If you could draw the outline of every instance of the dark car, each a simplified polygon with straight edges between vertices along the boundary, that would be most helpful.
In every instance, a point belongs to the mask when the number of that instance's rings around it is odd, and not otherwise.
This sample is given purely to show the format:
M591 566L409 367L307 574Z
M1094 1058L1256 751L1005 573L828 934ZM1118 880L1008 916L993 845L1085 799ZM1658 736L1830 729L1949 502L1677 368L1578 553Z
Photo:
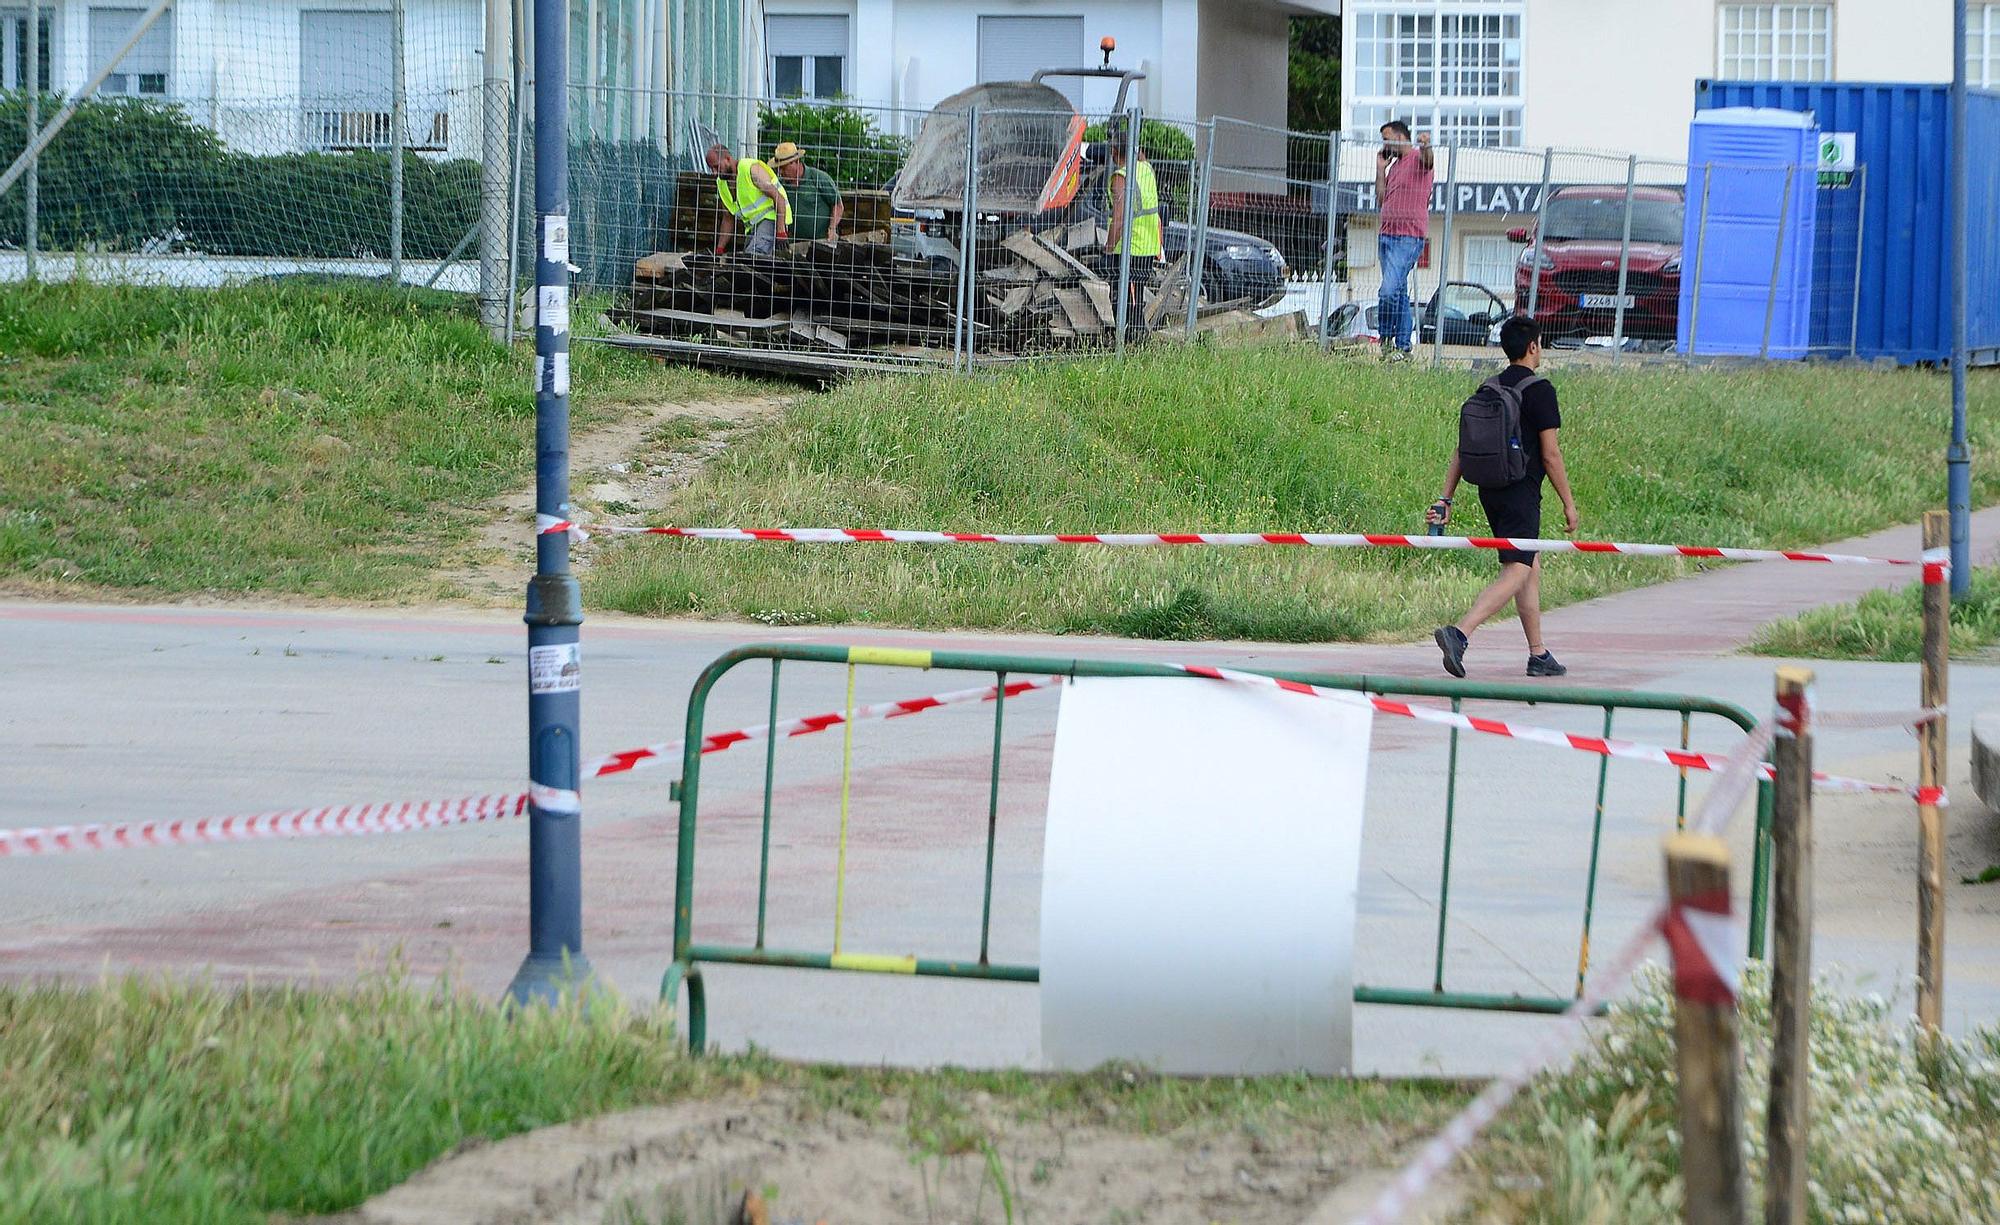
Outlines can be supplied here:
M1420 343L1431 343L1436 339L1441 315L1444 333L1443 340L1446 345L1485 346L1492 344L1495 330L1512 312L1505 302L1484 285L1470 282L1449 282L1434 294L1426 306L1421 321Z
M1211 226L1206 230L1201 277L1202 295L1209 303L1244 300L1253 308L1274 302L1284 293L1288 267L1277 245L1251 234ZM1108 225L1107 184L1110 168L1095 149L1067 215L1073 220L1089 217ZM1162 268L1185 256L1194 243L1195 226L1170 219L1162 228ZM1155 167L1164 203L1171 197L1175 178L1186 179L1166 165Z
M1516 265L1515 310L1528 311L1533 277L1540 275L1534 314L1549 337L1609 335L1616 324L1626 208L1624 185L1562 187L1550 195L1542 216L1539 269L1535 269L1535 225L1510 230L1509 238L1528 245ZM1629 253L1624 292L1624 333L1628 338L1667 339L1676 335L1685 201L1682 190L1666 187L1640 187L1633 189Z

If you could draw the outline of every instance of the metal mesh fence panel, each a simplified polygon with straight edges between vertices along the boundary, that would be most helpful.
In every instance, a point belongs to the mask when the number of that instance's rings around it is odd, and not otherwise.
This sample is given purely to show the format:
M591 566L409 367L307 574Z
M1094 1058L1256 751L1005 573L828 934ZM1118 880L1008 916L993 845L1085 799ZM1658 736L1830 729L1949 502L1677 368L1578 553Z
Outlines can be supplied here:
M1130 115L1080 114L1071 125L1022 125L1026 112L980 113L978 159L982 167L1003 162L1018 166L1035 191L991 191L982 172L965 243L972 271L970 355L976 360L994 361L1066 350L1115 349L1159 333L1183 331L1200 266L1198 251L1202 128L1143 117L1133 129Z
M892 193L909 164L911 133L927 121L956 126L957 191L963 192L964 116L849 103L671 94L651 100L668 115L665 140L621 142L588 135L571 143L572 257L581 289L609 291L619 303L613 319L655 348L676 352L704 346L737 353L744 365L778 368L841 368L858 360L897 362L944 360L962 343L957 229L946 209L892 207Z
M503 174L487 184L483 212L481 158L489 133L505 147L511 109L510 64L488 79L480 10L394 5L381 11L276 9L228 2L197 14L167 9L115 63L111 55L142 14L137 8L68 7L42 15L52 43L36 117L46 125L106 67L101 86L80 100L34 163L35 211L31 227L23 188L0 195L0 279L37 275L200 287L298 273L384 276L468 292L477 287L480 250L504 251ZM0 96L0 146L19 153L27 145L28 80Z
M729 72L668 56L677 38L734 36L708 7L674 0L595 0L572 10L571 248L579 290L613 301L621 330L651 342L855 363L985 363L1050 353L1117 349L1144 337L1209 333L1306 336L1329 347L1368 349L1401 320L1419 356L1491 359L1506 315L1533 313L1553 349L1631 355L1843 357L1854 352L1862 252L1867 169L1697 166L1604 152L1438 146L1430 150L1430 198L1394 256L1402 275L1385 285L1379 133L1304 133L1222 117L1198 124L1127 115L1080 113L1050 87L1022 82L976 87L934 110L657 87L659 81L718 82ZM486 30L479 8L285 11L224 0L172 32L182 52L163 57L152 30L109 63L137 9L42 10L36 37L21 18L0 102L0 145L15 149L104 68L102 86L76 106L23 183L0 194L0 281L33 275L200 287L301 274L383 277L483 295L482 314L497 330L516 321L502 305L526 277L532 134L515 97L525 58L512 29ZM782 189L790 216L766 241L740 214L739 160ZM1130 259L1110 231L1127 209L1118 172L1135 138ZM731 169L719 175L707 158L719 145Z

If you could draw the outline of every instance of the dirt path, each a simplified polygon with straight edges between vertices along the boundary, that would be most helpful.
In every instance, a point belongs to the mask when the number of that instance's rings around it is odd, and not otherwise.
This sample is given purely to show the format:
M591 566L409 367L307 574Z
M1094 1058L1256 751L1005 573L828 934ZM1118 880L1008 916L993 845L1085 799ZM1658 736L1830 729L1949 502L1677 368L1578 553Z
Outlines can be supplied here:
M778 396L641 405L617 423L576 436L572 443L572 501L578 521L636 524L661 507L742 431L779 415L788 401ZM510 492L486 506L492 516L458 563L438 570L441 597L488 605L519 602L521 575L531 571L534 492L531 487ZM578 571L588 570L588 552L572 554Z
M1354 1180L1371 1190L1409 1136L1393 1124L1340 1128L1189 1127L1163 1135L1136 1135L1110 1119L1021 1121L1000 1103L975 1094L964 1134L936 1135L912 1126L902 1103L891 1100L873 1119L815 1109L794 1091L778 1090L737 1096L734 1100L624 1112L465 1148L337 1220L344 1225L418 1225L425 1222L629 1222L633 1225L735 1225L746 1188L767 1198L770 1225L864 1225L1027 1222L1145 1222L1156 1225L1301 1221L1328 1191ZM1426 1203L1423 1220L1445 1205Z

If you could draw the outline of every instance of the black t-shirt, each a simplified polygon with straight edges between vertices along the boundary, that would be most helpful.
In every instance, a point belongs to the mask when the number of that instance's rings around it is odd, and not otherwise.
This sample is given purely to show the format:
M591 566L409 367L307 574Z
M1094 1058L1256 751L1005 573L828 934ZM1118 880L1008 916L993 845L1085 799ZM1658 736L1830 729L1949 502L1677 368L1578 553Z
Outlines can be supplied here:
M1538 485L1546 476L1539 436L1543 431L1559 429L1562 423L1556 391L1552 383L1544 377L1522 395L1521 412L1521 442L1527 464L1523 482ZM1497 378L1505 386L1517 386L1535 374L1523 365L1511 363Z

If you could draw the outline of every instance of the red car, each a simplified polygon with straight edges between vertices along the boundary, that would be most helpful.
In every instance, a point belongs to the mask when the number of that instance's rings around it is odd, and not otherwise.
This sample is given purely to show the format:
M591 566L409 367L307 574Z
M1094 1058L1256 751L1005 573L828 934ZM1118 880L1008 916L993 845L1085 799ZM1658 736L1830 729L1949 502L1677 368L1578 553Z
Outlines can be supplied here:
M1552 337L1612 335L1618 303L1619 265L1625 216L1625 186L1566 186L1551 193L1541 220L1540 281L1534 312L1545 334ZM1672 187L1636 187L1633 192L1629 260L1625 284L1624 335L1629 338L1671 340L1676 334L1685 207L1684 192ZM1524 314L1529 310L1531 278L1536 272L1535 226L1511 229L1509 239L1528 245L1517 262L1515 311Z

